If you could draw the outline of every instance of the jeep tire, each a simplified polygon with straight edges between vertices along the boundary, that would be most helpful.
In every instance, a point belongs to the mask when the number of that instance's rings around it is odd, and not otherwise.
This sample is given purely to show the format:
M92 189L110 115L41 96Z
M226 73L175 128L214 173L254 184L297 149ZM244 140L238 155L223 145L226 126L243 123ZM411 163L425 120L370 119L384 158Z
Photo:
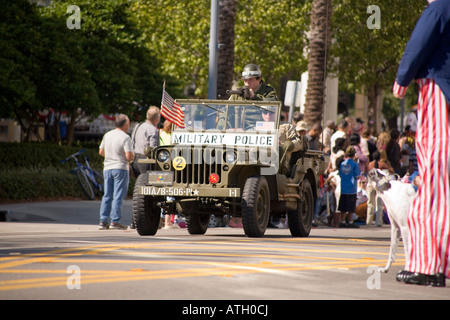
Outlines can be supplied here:
M189 234L205 234L209 225L210 218L210 214L202 214L192 213L186 216L186 223Z
M132 209L134 225L139 235L143 236L150 235L155 235L158 230L160 221L160 208L156 204L156 198L149 196L139 195L138 190L139 186L144 186L148 175L144 173L139 176L136 180L134 189Z
M270 196L269 187L266 178L263 176L254 176L247 179L244 186L242 197L242 206L241 210L243 226L245 234L249 237L262 237L266 230L268 224L270 213Z
M301 200L297 200L297 210L288 212L288 223L291 234L294 237L308 237L311 230L312 222L314 211L314 197L311 185L308 179L302 181L300 188L301 190Z

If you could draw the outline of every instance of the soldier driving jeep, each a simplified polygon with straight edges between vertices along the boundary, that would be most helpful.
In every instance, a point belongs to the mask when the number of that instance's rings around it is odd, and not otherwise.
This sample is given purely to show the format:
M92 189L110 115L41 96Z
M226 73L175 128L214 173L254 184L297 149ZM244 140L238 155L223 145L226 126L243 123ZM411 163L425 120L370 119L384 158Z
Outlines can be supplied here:
M230 90L227 92L232 94L228 100L244 100L248 99L253 100L278 101L276 90L262 80L262 73L260 67L255 64L248 64L243 68L242 76L245 86L234 91ZM286 174L290 169L290 165L289 165L292 153L301 150L303 143L297 134L295 128L292 124L283 122L279 127L278 137L281 148L280 156L284 155L282 163L280 163L282 169ZM259 118L262 116L263 121L268 122L274 122L276 113L271 109L264 107L259 115L256 109L252 115L245 115L249 118Z
M230 90L226 92L231 94L230 100L257 100L274 101L278 100L276 92L274 88L267 84L262 80L262 73L259 66L255 64L247 64L244 68L242 74L242 79L244 82L244 87L239 88L236 90Z

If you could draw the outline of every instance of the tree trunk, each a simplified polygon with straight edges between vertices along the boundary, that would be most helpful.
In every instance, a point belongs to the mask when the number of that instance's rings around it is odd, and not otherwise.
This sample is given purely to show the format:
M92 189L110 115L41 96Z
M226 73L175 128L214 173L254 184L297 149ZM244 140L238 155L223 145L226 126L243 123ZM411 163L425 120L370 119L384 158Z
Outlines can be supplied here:
M219 99L228 99L227 90L231 89L233 77L234 57L234 38L235 34L234 30L236 11L236 6L237 0L219 0L219 19L218 42L219 43L218 58L217 93Z
M21 108L17 108L14 112L16 118L18 122L21 127L23 134L23 142L30 142L33 134L36 136L37 141L41 142L43 141L38 132L38 128L35 126L38 121L38 111L33 111L23 106Z
M313 0L310 20L309 48L308 67L308 82L305 103L305 119L308 125L312 125L316 123L321 123L323 117L325 85L327 65L327 54L330 41L331 20L332 8L332 0Z
M73 142L74 133L75 125L77 121L78 113L75 109L71 113L70 119L68 125L67 123L66 140L66 144L69 146L71 146Z
M377 112L378 98L381 93L381 88L377 85L373 85L369 87L368 88L367 92L368 102L368 106L367 119L369 119L369 123L368 126L376 130L377 130L379 124L378 123L379 120L377 116L378 114Z
M61 136L60 125L61 113L57 111L55 111L54 116L54 128L53 126L54 132L54 142L59 145L63 144L62 143Z

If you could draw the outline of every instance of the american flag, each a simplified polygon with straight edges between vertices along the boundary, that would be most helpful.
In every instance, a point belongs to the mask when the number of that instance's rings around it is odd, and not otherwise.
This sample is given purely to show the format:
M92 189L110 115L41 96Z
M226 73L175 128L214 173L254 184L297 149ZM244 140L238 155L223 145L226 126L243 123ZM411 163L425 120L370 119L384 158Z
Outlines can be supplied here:
M165 88L163 88L163 92L161 104L161 114L165 119L181 128L185 128L184 118L184 114L182 110L180 105L165 91Z

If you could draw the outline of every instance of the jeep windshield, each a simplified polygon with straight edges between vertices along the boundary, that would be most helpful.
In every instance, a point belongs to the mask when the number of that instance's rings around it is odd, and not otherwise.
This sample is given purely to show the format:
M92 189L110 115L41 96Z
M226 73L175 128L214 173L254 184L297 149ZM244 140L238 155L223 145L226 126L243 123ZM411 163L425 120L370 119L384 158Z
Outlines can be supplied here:
M259 131L275 131L278 127L278 123L280 108L280 102L254 101L209 100L200 100L196 101L188 100L176 100L181 106L184 113L186 127L184 129L174 126L174 131L219 131L236 132Z

